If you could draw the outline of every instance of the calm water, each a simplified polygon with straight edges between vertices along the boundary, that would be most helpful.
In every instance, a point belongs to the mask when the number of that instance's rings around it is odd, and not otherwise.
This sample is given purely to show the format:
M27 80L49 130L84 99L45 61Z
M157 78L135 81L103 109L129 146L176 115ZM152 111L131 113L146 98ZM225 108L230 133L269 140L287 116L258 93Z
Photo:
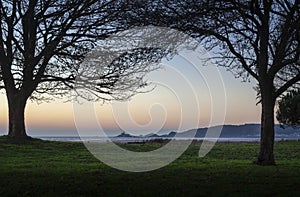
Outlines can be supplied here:
M71 142L93 141L102 142L107 142L108 140L107 138L101 137L81 137L83 138L77 137L56 137L40 136L35 138L52 141ZM206 139L204 140L208 140L215 141L216 140L220 142L259 142L260 138L258 137L253 137L241 138L238 137L234 138L217 138L219 139L213 138L174 138L176 140L191 140L191 139L200 141ZM109 139L114 142L124 143L131 142L140 142L157 139L163 139L167 140L174 139L172 138L165 138L153 137L149 138L145 137L127 137L129 138L123 137L113 137ZM285 140L299 140L300 138L290 137L278 137L274 140L278 141Z

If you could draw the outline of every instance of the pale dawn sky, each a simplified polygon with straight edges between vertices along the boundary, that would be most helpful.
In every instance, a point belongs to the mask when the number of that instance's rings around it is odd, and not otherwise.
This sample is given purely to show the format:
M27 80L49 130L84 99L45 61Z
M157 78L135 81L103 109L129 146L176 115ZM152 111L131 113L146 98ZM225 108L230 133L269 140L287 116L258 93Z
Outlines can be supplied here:
M160 131L185 130L197 127L203 127L221 124L234 124L259 123L260 119L260 106L256 106L256 93L253 88L256 84L254 80L249 83L241 82L242 80L233 76L232 74L221 67L216 67L212 65L205 66L201 65L187 54L182 57L177 56L170 61L163 61L162 69L152 72L147 77L156 87L153 91L146 93L142 93L135 96L127 102L98 103L94 103L95 110L98 122L94 125L90 123L86 123L86 135L94 135L93 131L97 130L99 125L109 134L114 134L122 129L129 133L137 135L143 134L154 133ZM64 103L64 100L56 100L50 103L35 104L29 101L26 110L26 124L28 134L32 136L69 136L78 135L76 131L75 120L79 118L81 123L85 124L84 120L89 119L89 115L82 114L73 109L78 105L71 102ZM0 96L0 135L7 134L7 103L4 91ZM221 118L215 119L219 112ZM221 120L223 116L222 111L224 111L224 121Z

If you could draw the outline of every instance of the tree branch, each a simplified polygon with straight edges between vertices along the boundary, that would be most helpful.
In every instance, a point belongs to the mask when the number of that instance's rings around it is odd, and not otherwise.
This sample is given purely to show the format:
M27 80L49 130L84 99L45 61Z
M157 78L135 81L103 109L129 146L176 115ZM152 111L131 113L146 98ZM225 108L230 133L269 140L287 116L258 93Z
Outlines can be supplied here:
M277 72L285 66L289 64L293 63L299 60L300 48L300 40L299 35L296 39L298 43L297 48L295 54L295 58L292 58L288 60L284 60L285 57L287 53L287 50L288 42L292 43L291 39L293 39L293 33L296 38L300 30L300 15L295 21L295 17L294 15L298 7L299 7L300 1L296 1L292 7L289 13L285 16L285 20L283 25L281 34L280 38L281 38L279 45L276 48L276 50L274 58L274 64L275 65L270 68L269 72L271 76L275 76Z
M249 65L248 66L243 56L236 51L233 45L229 39L211 30L202 30L203 32L213 36L217 38L217 39L226 43L230 50L232 54L236 56L240 62L243 68L253 77L258 80L259 79L257 74L252 71Z
M294 84L300 81L300 74L299 72L296 76L288 81L275 92L275 96L276 98L278 97L283 93L290 87Z

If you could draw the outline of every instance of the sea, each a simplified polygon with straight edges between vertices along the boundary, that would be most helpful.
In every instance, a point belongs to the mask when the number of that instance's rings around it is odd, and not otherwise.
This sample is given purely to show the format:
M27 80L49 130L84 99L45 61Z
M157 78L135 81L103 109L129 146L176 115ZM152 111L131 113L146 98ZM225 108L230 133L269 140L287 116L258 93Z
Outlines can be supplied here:
M261 141L259 136L255 137L247 137L239 138L241 137L221 138L185 138L181 137L177 138L176 137L172 138L162 137L89 137L67 136L61 136L57 137L49 136L35 136L34 138L51 141L70 142L106 142L127 143L132 143L136 142L137 143L149 141L154 140L190 140L201 141L205 140L210 141L216 142L214 141L221 142L257 142ZM275 138L275 141L299 141L300 137L290 137L284 136L280 137L280 136Z

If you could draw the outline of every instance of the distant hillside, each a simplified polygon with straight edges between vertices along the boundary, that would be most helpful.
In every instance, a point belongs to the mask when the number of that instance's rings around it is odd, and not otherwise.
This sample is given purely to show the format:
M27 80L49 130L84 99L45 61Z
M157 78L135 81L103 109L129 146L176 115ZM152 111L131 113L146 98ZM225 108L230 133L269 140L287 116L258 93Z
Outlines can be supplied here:
M259 137L260 135L261 124L246 124L244 125L231 125L217 126L211 127L209 128L209 132L218 132L221 128L221 133L220 137L223 138L236 138L234 137L240 138ZM275 125L275 136L278 137L300 137L300 128L297 129L289 127L284 129L279 126L280 125ZM205 137L206 131L207 133L208 128L198 128L195 134L195 130L191 130L180 133L178 133L176 137L185 137L194 135L197 138L201 138ZM164 135L163 137L172 137L177 133L173 132L172 132L168 135Z
M221 133L220 138L256 138L260 136L260 132L261 126L260 124L245 124L243 125L227 125L210 127L209 130L210 134L213 134L214 132L218 133L221 128ZM208 128L197 128L199 129L194 129L182 132L177 133L173 131L168 134L163 135L153 134L149 134L142 137L152 138L150 137L157 138L171 138L175 136L179 138L190 137L196 136L194 137L197 138L204 138L208 130ZM289 127L284 129L279 126L280 125L275 125L275 137L280 138L300 138L300 128L294 129L296 128ZM138 137L127 134L123 133L116 137Z
M138 136L135 136L128 134L124 132L123 132L117 136L114 137L117 138L125 138L136 137Z

